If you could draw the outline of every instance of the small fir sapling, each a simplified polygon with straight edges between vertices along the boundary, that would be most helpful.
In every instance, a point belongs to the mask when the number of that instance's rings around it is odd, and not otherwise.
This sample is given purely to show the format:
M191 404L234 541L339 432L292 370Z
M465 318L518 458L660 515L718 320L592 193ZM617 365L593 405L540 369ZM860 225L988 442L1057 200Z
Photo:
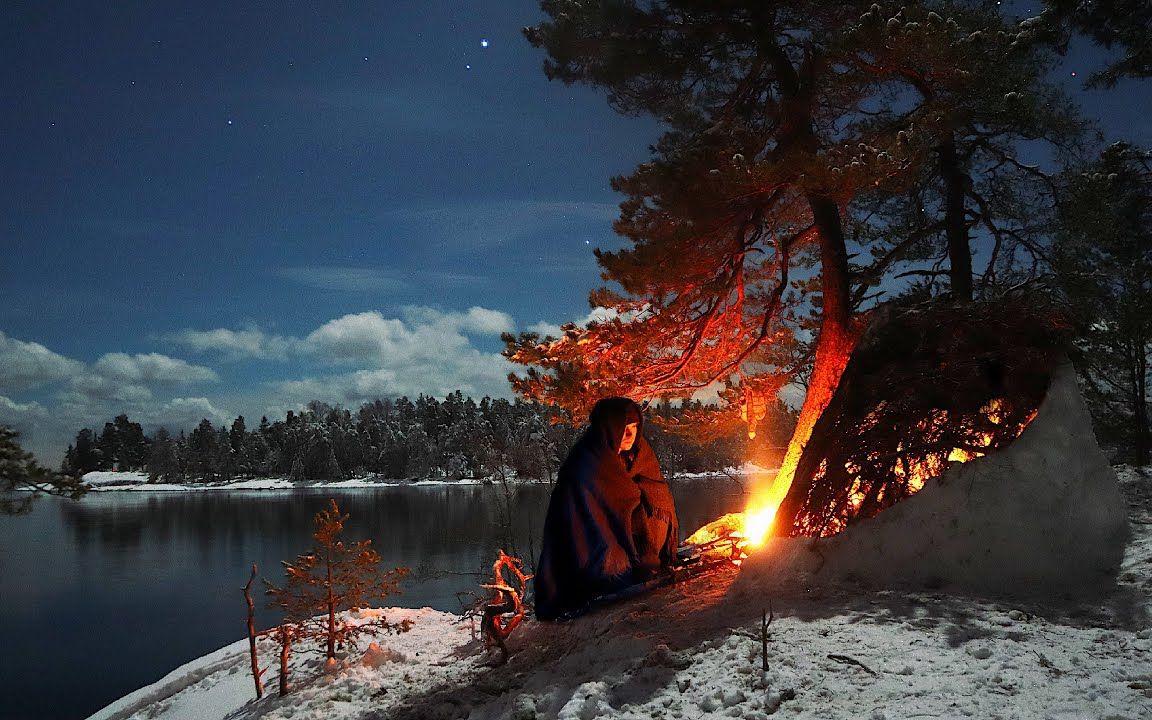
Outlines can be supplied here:
M390 623L383 615L368 622L354 623L336 617L342 610L359 610L400 591L399 582L409 571L402 567L383 572L379 570L380 557L367 539L347 545L340 538L349 516L341 513L335 500L330 500L330 506L314 516L316 545L293 562L283 561L286 579L283 586L268 584L269 606L280 608L284 612L287 624L294 626L296 639L312 637L320 640L329 661L334 661L336 650L354 642L361 634L374 636L382 632L404 632L410 628L411 622ZM312 618L318 615L324 615L318 622Z

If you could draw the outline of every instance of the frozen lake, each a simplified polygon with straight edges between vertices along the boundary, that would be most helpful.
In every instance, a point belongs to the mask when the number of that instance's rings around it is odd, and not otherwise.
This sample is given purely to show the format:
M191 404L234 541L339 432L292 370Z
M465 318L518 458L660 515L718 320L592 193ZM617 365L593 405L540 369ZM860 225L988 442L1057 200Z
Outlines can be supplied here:
M0 517L0 693L0 718L81 719L131 690L154 681L182 663L245 636L246 608L240 591L256 561L262 577L280 582L280 560L291 559L311 546L312 518L333 496L350 516L345 540L372 539L386 569L403 564L413 571L392 605L462 611L461 593L478 592L476 572L487 572L499 546L527 557L537 552L549 487L527 484L512 489L510 532L504 519L508 503L500 486L429 486L339 490L160 493L93 493L78 503L43 497L28 516ZM683 534L722 514L743 508L740 484L728 479L691 479L672 482ZM278 621L256 592L261 628Z

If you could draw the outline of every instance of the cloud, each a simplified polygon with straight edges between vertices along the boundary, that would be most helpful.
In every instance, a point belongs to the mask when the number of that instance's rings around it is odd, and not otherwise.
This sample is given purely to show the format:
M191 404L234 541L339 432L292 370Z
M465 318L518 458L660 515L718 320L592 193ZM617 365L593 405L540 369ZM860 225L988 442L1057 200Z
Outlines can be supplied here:
M84 367L83 363L62 356L35 342L27 342L11 338L0 331L0 390L15 392L36 388L45 384L65 379L82 371Z
M456 390L473 395L508 396L509 390L506 378L512 368L506 359L495 353L484 353L473 346L470 338L493 336L513 330L516 324L508 313L475 306L463 312L445 312L427 307L409 306L402 309L401 318L386 318L376 311L345 315L326 323L309 334L300 344L315 357L330 364L357 364L365 367L348 373L276 382L271 385L278 397L302 403L316 399L352 404L383 397L424 394L440 396Z
M407 306L402 309L402 316L412 325L433 327L446 332L459 332L471 335L486 335L497 336L504 332L511 332L515 327L515 322L509 314L476 306L469 308L465 313L451 312L447 313L431 308L419 306Z
M445 313L431 308L410 306L403 309L404 319L385 318L377 311L352 314L327 322L304 338L304 346L317 357L332 362L381 363L391 365L451 362L452 355L471 351L471 344L466 335L496 335L514 328L513 318L503 312L474 307L463 313Z
M219 378L216 372L206 367L193 365L185 361L156 353L130 355L120 352L104 354L94 365L92 369L97 376L115 382L139 384L191 384L207 382L217 382Z
M513 367L500 354L487 354L472 350L448 357L413 363L398 363L386 367L367 369L341 374L275 382L269 385L278 399L299 406L316 399L348 405L355 405L383 397L416 396L422 393L441 397L457 390L473 397L509 397L511 393L506 377Z
M413 334L400 319L386 319L377 311L350 314L326 323L309 334L305 339L307 346L313 353L330 362L361 362L381 360L388 356L418 354L420 350L414 343Z
M204 331L187 329L164 336L165 340L173 344L185 347L197 353L215 353L232 360L246 358L269 360L285 360L297 341L293 339L270 335L257 328L253 327L241 330L217 329Z
M183 428L205 416L220 422L226 415L204 398L180 398L164 401L157 398L157 392L167 388L219 382L219 375L210 368L158 353L131 354L120 352L107 353L90 365L58 354L37 343L17 340L0 333L0 391L0 423L11 425L22 433L21 442L25 449L34 452L43 464L56 466L62 457L64 448L80 428L97 426L123 412L147 427L164 424ZM11 397L14 392L32 392L33 398Z
M137 419L144 424L154 426L165 426L169 428L184 428L196 425L203 419L208 419L218 425L230 422L234 417L229 413L215 407L206 397L180 397L171 399L159 407L149 412L140 413Z
M442 396L457 390L473 396L508 397L512 393L506 379L513 366L498 353L482 351L475 344L516 328L513 318L505 312L477 306L457 312L419 306L405 306L394 318L372 311L344 315L324 323L302 337L271 335L258 328L186 330L165 337L167 341L205 353L215 353L235 359L278 360L289 358L310 367L305 376L271 381L244 388L233 388L211 398L172 393L172 389L220 382L219 374L211 368L159 353L108 352L89 365L60 356L34 343L5 339L9 352L43 359L41 370L20 375L56 385L43 390L44 395L27 398L9 393L0 396L0 421L15 424L28 435L25 447L37 453L46 464L56 464L80 427L98 429L108 420L123 412L150 432L162 425L174 431L193 427L204 417L218 425L231 422L233 410L258 416L260 408L272 418L314 400L354 405L383 397L427 395Z
M41 420L50 416L47 408L37 402L20 403L4 396L0 396L0 416L5 424L15 425L22 420Z

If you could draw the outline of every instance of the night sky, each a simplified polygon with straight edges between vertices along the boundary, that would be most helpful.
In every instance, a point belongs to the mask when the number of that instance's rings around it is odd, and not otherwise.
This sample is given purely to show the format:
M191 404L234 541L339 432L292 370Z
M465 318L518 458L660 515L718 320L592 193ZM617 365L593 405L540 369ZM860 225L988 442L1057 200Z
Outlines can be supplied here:
M541 71L543 56L523 39L519 29L542 18L535 0L391 0L384 2L118 2L5 3L0 19L0 243L0 421L21 429L25 447L53 466L80 426L98 428L121 411L147 427L189 428L205 417L220 425L243 413L251 426L315 399L354 407L364 400L422 393L509 396L499 332L547 328L588 316L586 291L600 283L591 248L620 246L610 227L618 200L607 181L644 160L659 129L652 120L620 117L592 90L548 82ZM1079 46L1058 73L1111 140L1125 138L1152 146L1152 82L1130 82L1111 92L1083 92L1079 85L1100 53Z

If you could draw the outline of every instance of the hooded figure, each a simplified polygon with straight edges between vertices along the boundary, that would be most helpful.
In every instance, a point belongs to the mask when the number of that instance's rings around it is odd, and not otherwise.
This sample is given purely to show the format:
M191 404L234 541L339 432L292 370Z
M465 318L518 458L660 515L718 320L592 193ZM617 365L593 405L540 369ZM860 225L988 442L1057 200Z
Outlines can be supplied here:
M674 562L678 540L678 527L673 499L653 451L641 432L643 421L641 408L629 398L616 397L600 400L591 411L588 428L577 441L560 467L546 516L541 553L535 576L535 612L538 619L550 620L582 608L591 600L649 579ZM636 426L634 436L626 427L633 422ZM630 444L625 437L627 432L635 440Z

